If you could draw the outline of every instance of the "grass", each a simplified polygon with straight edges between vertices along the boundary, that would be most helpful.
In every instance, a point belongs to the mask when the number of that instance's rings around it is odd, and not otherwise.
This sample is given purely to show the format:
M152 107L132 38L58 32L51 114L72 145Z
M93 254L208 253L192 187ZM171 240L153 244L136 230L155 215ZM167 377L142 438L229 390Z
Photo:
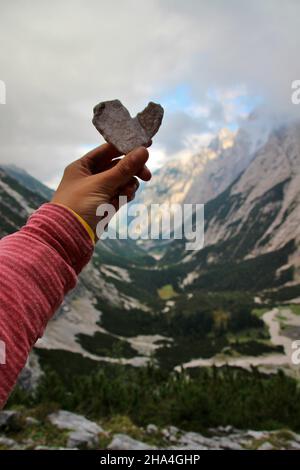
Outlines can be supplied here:
M232 344L231 347L240 354L242 355L251 356L258 356L266 354L270 354L276 352L276 353L280 353L284 352L283 348L284 347L280 346L269 345L262 342L254 341L247 341L249 342L244 342Z
M121 415L117 415L101 422L101 426L112 436L112 435L120 433L125 434L136 440L141 441L149 445L158 446L162 446L167 445L167 442L165 441L161 432L159 429L157 431L150 434L147 433L144 428L139 427L133 423L131 419L127 416ZM106 438L109 443L111 439Z
M234 333L236 334L232 333L231 332L227 334L227 339L228 339L230 343L238 341L239 343L246 342L251 341L251 340L263 342L267 344L271 344L269 341L270 337L268 328L264 325L263 327L259 328L251 328L245 329L240 332Z
M227 338L224 336L210 338L204 337L195 338L187 337L177 337L174 342L156 350L153 357L158 360L161 368L168 370L172 370L173 368L191 360L201 358L206 359L212 357L224 349L228 345Z
M275 374L261 374L257 368L246 371L228 366L207 368L196 368L180 373L169 372L156 368L153 364L144 368L118 368L111 366L93 373L76 377L66 386L53 371L49 371L43 378L34 396L29 396L23 392L23 397L13 392L6 407L23 404L33 417L47 415L54 406L81 414L97 422L108 421L113 428L112 418L116 416L128 416L135 425L143 428L151 422L161 428L171 424L187 431L203 432L204 429L228 424L240 429L275 430L288 428L299 432L300 414L300 392L298 382L280 371ZM32 409L39 404L39 414L32 414ZM33 439L44 439L40 434ZM41 430L35 427L35 432Z
M37 416L41 417L39 407L23 410L22 416L19 420L19 427L11 431L6 431L6 436L14 440L20 445L28 450L34 449L37 446L45 446L51 448L67 447L69 430L61 430L51 424L44 413L42 418L36 424L28 425L25 420L26 416ZM105 431L105 433L100 433L98 443L96 449L107 449L107 447L112 440L114 435L119 433L127 435L136 440L141 441L151 446L163 447L168 444L159 428L150 434L146 432L145 428L137 426L127 415L116 415L105 419L98 423ZM0 450L7 450L6 445L1 445Z
M281 306L281 308L290 308L290 309L294 314L299 315L300 315L300 304L289 304L285 306Z
M256 450L262 445L267 442L268 443L269 443L273 446L274 450L287 449L289 448L289 443L294 437L292 432L288 430L283 429L273 433L268 436L260 438L261 439L254 439L247 447L247 449L252 450Z
M71 430L62 430L58 428L49 421L48 415L54 411L57 411L57 406L50 403L44 403L32 408L26 408L28 407L19 408L20 414L13 427L6 429L5 434L8 438L12 439L27 450L31 450L38 446L46 446L54 449L67 446L68 436ZM99 440L97 448L106 448L111 439L111 435L99 434ZM38 421L35 423L29 425L26 421L26 417L34 417ZM0 446L0 450L7 450L6 446Z
M118 358L122 357L127 358L131 358L137 356L138 352L133 349L128 342L110 335L101 332L97 332L92 336L82 334L78 334L77 337L80 343L85 350L95 355L111 357Z
M26 424L25 420L25 416L23 416L24 423L20 423L19 428L15 430L6 432L7 437L12 439L19 443L22 442L27 441L27 445L25 444L28 449L32 449L37 446L49 446L49 443L53 447L66 447L68 435L68 431L60 430L46 419L42 423L42 421L35 424L30 425Z
M271 309L269 308L255 308L252 310L252 314L258 317L258 318L262 318L263 315Z
M281 322L284 322L288 319L287 318L285 315L279 314L275 317Z
M81 355L81 354L63 350L51 350L35 348L35 352L44 368L47 372L47 368L49 368L56 371L65 384L68 384L75 376L83 374L88 375L96 373L104 364Z
M161 288L157 290L160 299L164 300L168 300L178 296L173 287L171 284L166 284L168 285L165 285Z

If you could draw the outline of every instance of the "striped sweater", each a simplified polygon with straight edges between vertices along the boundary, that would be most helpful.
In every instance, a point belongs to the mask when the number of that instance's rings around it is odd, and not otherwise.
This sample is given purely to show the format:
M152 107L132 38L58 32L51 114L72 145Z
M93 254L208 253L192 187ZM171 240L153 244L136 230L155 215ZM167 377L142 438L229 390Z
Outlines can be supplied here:
M77 218L66 208L50 203L42 206L30 217L26 225L17 233L4 237L0 242L0 408L4 405L11 390L16 382L18 375L24 366L30 351L37 339L41 337L48 322L63 300L66 293L75 286L78 274L90 259L93 251L93 244L87 231Z

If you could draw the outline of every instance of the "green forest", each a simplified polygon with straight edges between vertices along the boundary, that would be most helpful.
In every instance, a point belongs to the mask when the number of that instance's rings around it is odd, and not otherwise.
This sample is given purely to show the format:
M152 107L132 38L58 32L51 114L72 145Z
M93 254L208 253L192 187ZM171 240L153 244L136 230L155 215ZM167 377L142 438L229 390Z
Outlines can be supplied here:
M26 408L32 410L40 417L44 417L50 412L57 409L64 409L81 413L93 419L104 419L119 415L128 416L137 426L144 426L151 422L160 426L172 424L181 428L205 433L211 427L229 424L240 429L280 429L287 428L300 432L300 390L297 382L280 371L272 375L263 374L254 368L249 371L228 367L191 370L189 374L183 371L170 373L158 368L151 364L147 367L139 368L116 366L99 366L96 371L90 361L91 374L82 375L65 374L63 365L60 373L49 368L41 381L34 395L16 388L9 400L8 407Z

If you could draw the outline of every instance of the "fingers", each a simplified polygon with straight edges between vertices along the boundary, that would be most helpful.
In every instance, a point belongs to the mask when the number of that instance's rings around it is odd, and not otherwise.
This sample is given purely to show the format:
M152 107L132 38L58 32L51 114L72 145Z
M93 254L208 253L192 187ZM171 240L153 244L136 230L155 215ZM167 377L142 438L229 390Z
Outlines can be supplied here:
M147 149L143 147L139 147L128 154L115 165L110 169L100 175L102 181L113 190L120 188L124 186L130 181L132 177L141 173L147 160L149 156Z
M120 188L118 195L114 196L111 201L117 211L120 207L120 202L119 198L124 195L127 199L127 203L132 201L135 197L135 195L140 185L140 184L137 178L133 177L127 184L127 185L122 188Z
M144 166L141 171L137 174L138 177L144 181L149 181L152 177L152 176L151 172L147 166L148 165L144 165Z
M148 165L144 165L144 166L141 170L137 175L141 180L145 181L149 181L152 177L152 176L151 172L147 166ZM121 161L121 158L117 158L113 160L107 165L106 170L107 170L114 167L116 165Z
M82 164L88 169L91 174L96 174L111 168L117 164L120 160L121 153L111 144L106 143L92 150L82 157L79 161ZM152 176L150 171L146 165L145 164L143 169L136 175L144 181L149 181Z
M121 156L121 154L112 144L106 143L98 147L97 147L89 152L79 160L81 164L85 166L89 170L91 174L96 174L106 169L108 164L115 158Z
M126 196L129 202L134 199L136 191L138 190L140 184L137 178L133 177L127 184L127 185L120 189L119 196Z

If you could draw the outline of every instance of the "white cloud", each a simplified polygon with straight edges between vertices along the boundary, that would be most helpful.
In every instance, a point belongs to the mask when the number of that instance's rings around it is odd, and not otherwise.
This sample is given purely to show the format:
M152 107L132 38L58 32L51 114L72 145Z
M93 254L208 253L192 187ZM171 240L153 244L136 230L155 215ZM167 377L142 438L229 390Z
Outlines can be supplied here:
M155 100L183 83L190 91L191 104L173 112L167 109L163 126L156 140L158 148L167 155L185 148L190 137L208 132L221 123L239 118L243 112L237 105L238 95L245 91L255 96L260 94L267 104L275 110L291 115L300 109L291 105L291 81L300 77L298 56L300 3L292 0L216 1L149 0L142 2L135 0L110 1L96 0L51 0L28 0L28 1L2 2L0 22L0 77L7 85L7 104L0 107L0 162L11 162L23 167L45 181L55 181L67 163L77 157L82 148L89 148L102 140L91 124L92 107L100 100L120 98L133 114L138 111L151 99ZM219 103L208 95L213 90L220 90Z
M204 132L200 134L191 134L186 137L185 145L186 147L187 148L191 150L191 153L195 153L200 150L199 149L199 148L207 146L211 141L213 139L214 135L213 133L205 132Z

